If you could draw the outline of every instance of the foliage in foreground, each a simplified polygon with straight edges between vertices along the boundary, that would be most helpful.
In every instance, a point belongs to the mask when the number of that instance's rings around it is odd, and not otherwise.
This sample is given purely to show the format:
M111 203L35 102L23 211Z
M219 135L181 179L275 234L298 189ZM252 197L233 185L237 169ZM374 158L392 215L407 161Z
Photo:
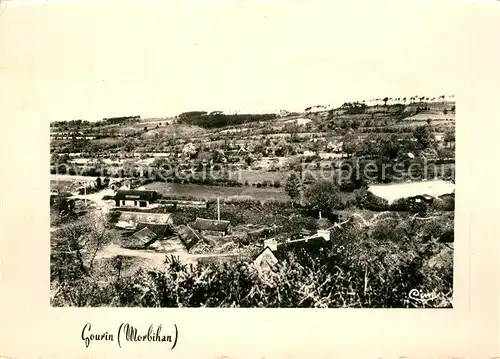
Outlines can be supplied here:
M140 269L133 274L125 276L121 271L122 262L115 258L107 269L90 273L82 273L79 278L74 277L70 280L55 277L52 283L52 305L57 306L193 307L396 307L451 307L453 272L453 254L452 250L443 252L444 246L432 240L453 227L452 221L441 218L426 220L387 218L372 226L362 227L354 225L340 233L334 233L332 243L326 246L285 253L273 271L262 271L248 263L184 265L173 257L166 259L166 269L148 270ZM422 301L409 299L409 293L413 290L418 290L422 293L431 294L430 300ZM443 256L437 264L430 265L439 253Z

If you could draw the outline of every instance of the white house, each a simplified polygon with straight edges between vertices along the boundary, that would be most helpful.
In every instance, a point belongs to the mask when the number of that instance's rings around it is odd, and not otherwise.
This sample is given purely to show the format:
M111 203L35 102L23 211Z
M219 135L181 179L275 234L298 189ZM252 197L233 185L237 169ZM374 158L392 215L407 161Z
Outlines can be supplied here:
M158 200L158 195L156 191L146 190L118 190L114 198L115 202L115 206L119 207L122 206L134 207L147 208L149 207Z

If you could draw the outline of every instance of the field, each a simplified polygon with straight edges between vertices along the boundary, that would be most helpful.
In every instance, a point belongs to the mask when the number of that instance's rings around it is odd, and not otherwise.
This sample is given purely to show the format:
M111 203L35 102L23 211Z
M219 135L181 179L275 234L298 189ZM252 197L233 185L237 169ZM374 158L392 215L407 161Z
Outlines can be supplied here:
M203 118L187 113L176 118L151 119L93 130L101 139L91 141L54 141L51 145L51 173L63 172L61 164L76 166L79 176L51 175L51 190L74 191L86 181L97 190L75 196L75 202L51 196L51 272L52 306L228 307L368 307L373 308L450 307L453 293L454 187L451 183L446 197L423 203L418 194L438 196L427 187L410 192L403 181L437 177L454 178L454 103L419 102L391 107L383 105L364 109L360 103L346 103L338 110L264 117L263 121L238 115L208 116ZM102 199L116 193L105 180L104 190L94 176L107 170L111 183L125 176L132 189L156 190L162 196L147 211L161 214L172 223L157 234L158 224L151 223L142 229L132 226L127 229L114 228L121 208L113 208L116 202ZM410 302L407 294L415 288L440 294L432 303ZM224 229L215 231L195 227L198 218L223 220ZM176 206L168 199L205 200L207 205ZM394 170L384 179L383 167L404 164L402 177ZM260 254L267 246L273 253L275 262L262 263ZM375 177L365 173L370 163L383 168ZM347 169L360 163L361 177L354 179ZM78 124L74 131L89 131ZM74 125L61 126L69 133ZM69 255L68 248L78 248ZM399 188L398 195L390 195Z
M148 184L144 186L147 189L155 190L165 195L191 196L194 197L208 199L219 196L225 198L233 196L250 196L256 199L263 200L275 199L281 201L288 201L289 199L283 189L275 188L264 188L242 187L228 187L205 185L168 183L158 182Z

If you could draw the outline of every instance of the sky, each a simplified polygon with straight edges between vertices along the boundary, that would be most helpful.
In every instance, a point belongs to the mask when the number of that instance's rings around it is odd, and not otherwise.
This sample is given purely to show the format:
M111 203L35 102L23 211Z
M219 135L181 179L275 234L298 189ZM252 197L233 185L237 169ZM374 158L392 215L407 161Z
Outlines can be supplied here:
M421 2L364 1L360 2L268 1L142 1L47 1L40 3L4 3L0 9L0 68L2 79L2 101L9 104L10 114L30 113L47 122L79 119L93 121L107 117L139 115L144 118L171 116L184 111L199 110L233 112L267 112L283 109L295 111L313 105L339 105L346 101L367 100L375 97L455 94L459 74L466 66L459 49L465 38L457 36L457 29L464 27L470 14L467 6Z

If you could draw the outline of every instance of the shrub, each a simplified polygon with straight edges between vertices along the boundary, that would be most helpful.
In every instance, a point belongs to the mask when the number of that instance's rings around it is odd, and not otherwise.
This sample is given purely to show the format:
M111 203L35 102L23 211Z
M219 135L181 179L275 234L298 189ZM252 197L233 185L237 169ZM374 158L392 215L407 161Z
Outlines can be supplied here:
M455 209L455 201L453 197L447 197L443 199L437 198L433 201L432 208L437 211L454 211Z
M408 199L406 198L401 198L394 201L388 206L388 210L393 211L409 211L410 205L409 207Z
M388 202L384 199L376 196L370 192L363 189L356 192L356 203L359 208L366 209L374 211L386 211L388 208Z
M442 246L434 242L424 243L422 229L417 226L418 231L408 232L408 228L414 227L410 221L395 217L382 222L371 230L362 230L354 227L338 234L336 240L322 246L292 249L277 253L280 261L271 272L262 272L244 261L228 263L212 261L192 266L181 263L177 257L166 256L165 269L139 270L134 274L124 277L115 275L107 280L111 283L96 288L91 279L52 283L54 295L51 301L54 306L71 305L77 306L94 305L148 307L277 307L319 308L340 307L398 308L440 306L451 307L453 276L453 257L448 253L438 266L427 266L428 260L441 253ZM436 293L438 298L423 305L419 302L412 302L407 295L413 289ZM439 233L434 226L430 225L428 233Z

